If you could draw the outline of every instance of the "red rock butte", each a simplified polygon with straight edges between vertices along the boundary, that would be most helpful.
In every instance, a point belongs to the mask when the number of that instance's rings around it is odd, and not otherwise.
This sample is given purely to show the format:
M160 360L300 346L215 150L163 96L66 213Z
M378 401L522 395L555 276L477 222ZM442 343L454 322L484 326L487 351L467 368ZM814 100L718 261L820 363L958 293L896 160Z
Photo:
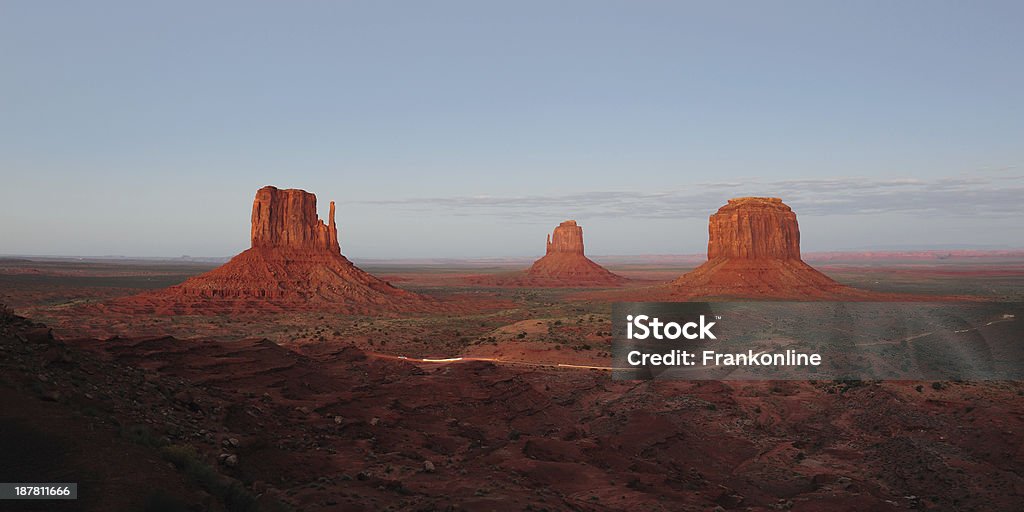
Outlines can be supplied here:
M613 273L586 257L584 253L583 230L575 220L568 220L559 224L547 238L545 257L538 259L525 273L531 279L540 281L549 279L553 284L585 286L619 285L627 279Z
M257 191L251 215L251 248L239 254L222 266L164 290L126 298L119 305L150 311L173 313L210 313L282 310L320 309L353 314L363 314L387 311L414 311L431 309L434 300L393 286L361 270L341 254L335 220L335 204L331 201L328 223L318 219L315 194L297 189L281 189L269 185Z
M329 222L326 226L318 217L316 209L316 195L295 188L283 190L268 186L257 191L252 210L251 225L251 248L283 248L340 253L335 220L335 203L330 201Z
M873 298L874 293L854 289L840 284L803 262L800 253L800 234L795 212L779 198L745 197L730 200L709 218L708 261L672 282L670 286L679 294L697 297L743 297L805 300L812 299Z
M558 225L547 237L545 256L537 260L525 271L506 276L497 276L473 279L474 283L487 285L535 287L584 287L619 286L628 280L611 272L588 258L584 254L583 231L575 220L567 220Z

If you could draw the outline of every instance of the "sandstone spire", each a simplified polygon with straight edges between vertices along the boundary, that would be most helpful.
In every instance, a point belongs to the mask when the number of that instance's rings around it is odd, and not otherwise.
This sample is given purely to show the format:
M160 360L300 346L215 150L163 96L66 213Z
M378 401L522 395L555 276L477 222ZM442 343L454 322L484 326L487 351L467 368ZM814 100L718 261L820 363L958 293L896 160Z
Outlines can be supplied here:
M337 229L335 219L335 202L331 200L329 211L329 219L328 230L329 236L328 247L337 247L340 253L340 246L338 240Z

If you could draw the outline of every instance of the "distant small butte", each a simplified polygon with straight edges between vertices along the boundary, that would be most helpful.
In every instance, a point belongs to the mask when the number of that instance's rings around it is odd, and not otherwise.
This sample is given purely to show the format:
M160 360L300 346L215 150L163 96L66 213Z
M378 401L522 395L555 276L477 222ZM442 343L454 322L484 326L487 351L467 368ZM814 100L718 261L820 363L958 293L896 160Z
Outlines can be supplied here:
M543 287L610 287L619 286L629 280L609 271L585 256L582 227L574 220L568 220L559 224L547 238L544 256L536 261L526 270L509 274L489 276L474 276L467 279L471 284L486 286Z

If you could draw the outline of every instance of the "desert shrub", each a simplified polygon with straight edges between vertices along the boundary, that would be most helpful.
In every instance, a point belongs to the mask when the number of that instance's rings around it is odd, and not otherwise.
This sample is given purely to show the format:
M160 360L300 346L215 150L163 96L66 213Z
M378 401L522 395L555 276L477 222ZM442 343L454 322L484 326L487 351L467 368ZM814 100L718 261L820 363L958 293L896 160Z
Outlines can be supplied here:
M199 456L195 449L189 445L171 445L164 447L161 451L161 456L166 460L174 465L179 469L183 469L191 464L199 461Z
M834 381L834 383L838 388L840 393L844 393L850 390L867 385L865 381L858 379L839 379Z
M136 444L153 448L159 448L165 444L163 440L155 435L146 425L131 425L127 427L122 427L120 433L122 437Z
M232 482L220 495L224 502L226 509L231 512L254 512L259 509L256 497L238 482Z
M214 468L202 461L194 447L187 445L171 445L165 447L160 451L163 458L173 464L184 473L187 478L221 500L225 504L225 509L231 512L252 512L258 509L256 497L238 482L221 476Z

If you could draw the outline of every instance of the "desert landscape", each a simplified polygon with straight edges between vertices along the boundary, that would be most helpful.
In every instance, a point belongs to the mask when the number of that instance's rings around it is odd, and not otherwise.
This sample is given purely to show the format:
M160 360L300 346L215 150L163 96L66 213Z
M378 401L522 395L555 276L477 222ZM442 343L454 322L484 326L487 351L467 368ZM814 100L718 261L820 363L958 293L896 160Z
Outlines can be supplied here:
M771 300L1020 302L1024 297L1024 252L802 253L795 213L778 198L733 199L710 216L707 262L698 257L638 256L601 265L583 255L583 231L575 221L562 222L549 237L543 258L528 262L352 263L340 250L332 203L327 223L316 216L316 196L298 189L259 189L252 208L251 247L222 265L184 260L0 258L0 378L3 481L77 481L82 491L78 502L22 502L18 510L797 510L1015 510L1024 491L1024 384L1018 381L738 380L619 381L611 379L611 303L624 301Z
M1024 511L1024 66L1024 2L967 2L462 1L172 2L4 0L0 7L0 510L60 512L633 512Z

